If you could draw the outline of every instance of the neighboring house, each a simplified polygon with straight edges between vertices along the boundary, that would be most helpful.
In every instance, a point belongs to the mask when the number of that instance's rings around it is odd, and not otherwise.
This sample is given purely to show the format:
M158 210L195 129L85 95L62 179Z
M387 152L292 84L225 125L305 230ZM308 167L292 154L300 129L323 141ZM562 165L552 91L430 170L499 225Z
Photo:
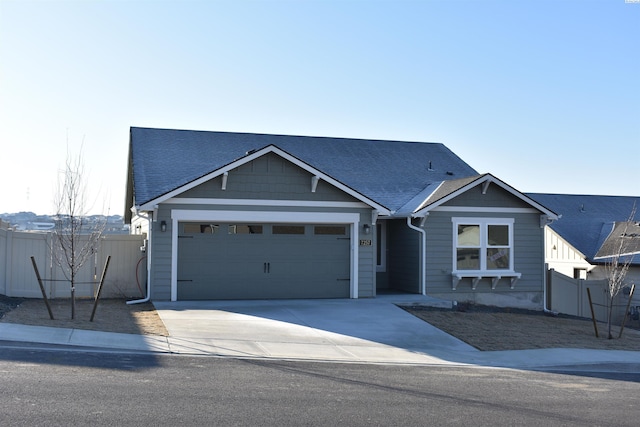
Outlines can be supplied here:
M527 193L527 195L560 215L560 219L549 225L546 231L545 259L549 267L567 276L579 279L590 279L595 280L607 278L606 265L620 249L620 239L625 239L626 255L632 257L630 269L627 274L627 282L640 284L640 197ZM629 217L635 210L635 218ZM636 295L640 297L640 290Z
M555 213L491 175L480 175L442 144L390 141L138 128L131 127L125 221L131 224L131 233L147 234L148 298L159 300L298 298L367 298L382 292L403 292L432 295L453 300L541 308L544 300L544 226L558 217Z
M640 222L640 212L636 212L633 221L627 222L635 207L640 209L640 197L578 195L570 194L551 194L527 193L528 196L557 213L561 217L548 226L546 232L545 259L549 267L567 276L577 279L607 279L606 264L618 250L621 234L625 234L629 242L624 244L630 250L631 266L626 278L640 284Z

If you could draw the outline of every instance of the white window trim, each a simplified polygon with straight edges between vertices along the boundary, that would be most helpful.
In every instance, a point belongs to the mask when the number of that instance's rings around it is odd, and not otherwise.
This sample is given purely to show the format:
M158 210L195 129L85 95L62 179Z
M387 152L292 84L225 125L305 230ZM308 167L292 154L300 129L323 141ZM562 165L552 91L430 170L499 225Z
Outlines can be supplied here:
M514 261L515 257L514 248L514 228L515 218L453 217L452 217L453 228L452 233L453 250L452 255L452 273L464 275L474 274L489 275L498 275L511 272L514 272ZM480 269L476 270L457 270L457 254L458 224L476 225L480 225ZM509 228L509 245L508 247L510 252L508 269L492 269L490 270L486 268L486 252L488 247L487 234L488 225L507 225Z
M171 213L172 225L171 229L172 235L171 250L172 254L171 269L171 301L177 301L178 248L178 241L179 221L233 222L242 222L289 223L341 224L350 224L350 298L356 299L358 298L359 234L360 214L356 213L308 212L249 211L230 211L192 210L172 209Z

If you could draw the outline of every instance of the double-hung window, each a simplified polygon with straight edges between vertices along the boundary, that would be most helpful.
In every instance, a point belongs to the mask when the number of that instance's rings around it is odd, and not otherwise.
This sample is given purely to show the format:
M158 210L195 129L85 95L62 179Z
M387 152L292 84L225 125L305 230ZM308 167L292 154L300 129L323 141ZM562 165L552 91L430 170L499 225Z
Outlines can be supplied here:
M454 263L453 268L454 272L475 271L481 272L502 271L514 271L513 256L513 228L514 220L510 218L475 218L453 217Z

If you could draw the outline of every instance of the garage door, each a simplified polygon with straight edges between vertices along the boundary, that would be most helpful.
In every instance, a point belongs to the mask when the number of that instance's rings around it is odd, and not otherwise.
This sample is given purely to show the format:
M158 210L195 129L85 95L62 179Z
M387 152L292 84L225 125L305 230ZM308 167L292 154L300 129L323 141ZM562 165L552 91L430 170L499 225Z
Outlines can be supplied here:
M221 223L215 224L196 222L180 222L178 237L178 267L177 295L179 300L212 299L324 298L348 298L350 294L350 225L302 224Z

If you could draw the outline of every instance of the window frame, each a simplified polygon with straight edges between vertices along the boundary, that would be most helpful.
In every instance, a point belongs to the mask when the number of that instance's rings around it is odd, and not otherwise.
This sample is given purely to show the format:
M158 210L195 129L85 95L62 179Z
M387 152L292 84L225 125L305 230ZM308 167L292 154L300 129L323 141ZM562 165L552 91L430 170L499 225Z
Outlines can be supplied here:
M452 217L452 263L452 272L464 274L469 273L476 273L497 274L514 271L515 250L514 247L514 230L515 218L489 218L467 217ZM480 253L478 269L458 269L458 250L461 248L478 248ZM458 227L461 225L470 225L479 227L479 246L458 246ZM506 268L487 268L487 251L492 248L497 248L508 249L509 253L509 266ZM490 225L499 225L508 227L508 245L489 245L488 238L488 230Z

